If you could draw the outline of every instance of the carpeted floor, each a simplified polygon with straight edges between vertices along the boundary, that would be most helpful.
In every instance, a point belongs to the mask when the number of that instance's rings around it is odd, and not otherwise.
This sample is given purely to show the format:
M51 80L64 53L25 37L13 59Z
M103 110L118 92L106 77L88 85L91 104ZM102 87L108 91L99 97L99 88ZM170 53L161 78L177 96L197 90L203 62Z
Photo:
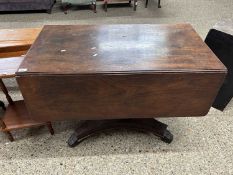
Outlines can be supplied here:
M13 132L16 141L12 143L9 142L4 134L0 132L0 174L88 174L114 175L135 174L139 175L170 174L190 174L194 175L199 174L217 174L229 175L233 174L233 101L223 113L212 108L206 117L180 118L164 118L160 120L168 124L170 130L174 135L174 141L169 145L150 135L131 131L116 131L95 136L83 142L78 146L72 149L67 146L66 142L78 122L58 122L54 123L55 135L51 136L46 128L23 129ZM107 13L103 11L101 2L98 2L98 13L96 14L89 10L78 10L72 9L66 16L60 9L59 2L56 4L51 15L43 13L0 14L0 28L42 27L45 24L106 24L129 23L174 23L187 22L191 23L200 35L204 38L211 27L218 21L222 19L233 18L233 0L162 0L162 9L157 9L157 1L150 0L148 9L144 8L144 1L139 1L138 9L135 13L132 8L127 7L109 8ZM21 97L14 80L5 80L14 99L20 99ZM0 98L6 102L2 93L0 91Z

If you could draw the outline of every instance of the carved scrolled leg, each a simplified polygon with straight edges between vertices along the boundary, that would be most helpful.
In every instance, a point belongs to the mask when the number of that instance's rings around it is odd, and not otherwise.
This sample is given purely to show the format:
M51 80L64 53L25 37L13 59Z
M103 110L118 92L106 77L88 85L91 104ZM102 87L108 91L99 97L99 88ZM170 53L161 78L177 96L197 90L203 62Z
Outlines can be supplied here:
M167 125L160 122L154 119L117 119L113 120L98 120L84 121L80 123L76 130L70 137L68 141L68 146L73 147L77 145L82 141L87 138L97 133L104 132L102 131L109 130L123 128L128 129L132 129L146 132L150 132L159 137L163 141L167 143L171 143L173 139L173 135L167 130Z

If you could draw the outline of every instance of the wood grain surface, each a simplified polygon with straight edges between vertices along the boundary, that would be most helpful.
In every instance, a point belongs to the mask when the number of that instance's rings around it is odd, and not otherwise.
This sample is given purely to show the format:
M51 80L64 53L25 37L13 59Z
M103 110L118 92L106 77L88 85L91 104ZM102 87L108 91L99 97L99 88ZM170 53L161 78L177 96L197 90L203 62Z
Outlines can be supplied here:
M35 121L31 119L30 118L24 103L24 101L17 101L12 105L10 105L8 106L6 111L2 120L4 123L5 127L0 128L0 131L9 131L17 129L27 128L30 127L34 127L47 124L47 122L41 122Z
M208 71L225 69L224 67L195 31L190 24L164 25L142 25L71 25L45 26L25 58L20 68L27 69L27 73L67 74L103 73L139 72L173 72Z
M176 25L93 25L61 26L45 26L37 39L26 56L17 73L17 80L25 101L27 107L31 115L35 119L43 120L96 119L141 118L166 117L202 116L207 114L214 100L227 72L223 64L221 63L189 24L178 24Z
M11 57L20 56L26 54L28 50L37 37L41 30L41 28L27 28L23 29L0 29L0 58Z
M40 119L55 120L63 120L76 118L81 119L136 118L166 117L193 116L201 116L206 115L222 83L225 73L168 73L146 74L130 74L122 75L118 74L106 75L102 74L92 75L77 75L29 76L18 77L18 82L27 106L33 117Z

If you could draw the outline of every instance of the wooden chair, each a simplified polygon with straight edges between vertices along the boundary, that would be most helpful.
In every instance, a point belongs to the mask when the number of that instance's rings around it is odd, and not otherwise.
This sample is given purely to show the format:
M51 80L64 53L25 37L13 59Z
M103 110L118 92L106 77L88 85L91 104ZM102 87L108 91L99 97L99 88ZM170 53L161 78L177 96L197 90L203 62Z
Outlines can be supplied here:
M108 4L110 1L111 0L104 0L104 8L107 13ZM136 11L137 7L137 0L132 1L134 2L133 7L134 11ZM131 0L129 0L129 4L131 5ZM126 0L122 0L124 1ZM118 0L118 1L119 1L120 0Z
M26 53L31 46L34 41L37 37L41 30L41 28L27 28L23 29L0 29L0 58L13 57L20 56L26 54Z
M96 9L96 0L62 0L62 7L65 14L67 14L68 7L71 5L91 5L92 8L95 14L97 12Z
M10 58L4 58L0 59L0 88L3 92L5 94L6 98L9 103L9 104L5 109L5 105L1 102L0 104L1 106L5 111L4 115L2 119L0 117L0 131L2 131L6 133L7 134L10 141L14 141L14 139L10 131L13 130L24 128L34 127L44 125L46 125L53 136L54 132L54 131L52 127L51 122L47 121L35 121L31 119L30 120L30 115L28 113L23 100L17 101L13 101L9 94L7 89L2 80L2 78L10 78L15 77L15 73L24 58L22 57L14 57Z

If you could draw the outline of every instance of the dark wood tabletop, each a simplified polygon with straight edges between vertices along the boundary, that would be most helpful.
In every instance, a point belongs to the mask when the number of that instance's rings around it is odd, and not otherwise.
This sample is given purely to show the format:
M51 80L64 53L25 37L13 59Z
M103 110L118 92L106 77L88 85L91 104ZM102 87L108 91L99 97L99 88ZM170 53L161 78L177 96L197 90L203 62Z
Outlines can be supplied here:
M81 25L45 26L32 46L26 56L17 73L17 81L30 114L36 119L53 120L82 119L104 119L137 118L171 117L202 116L207 114L224 80L227 70L202 40L190 24L158 25L136 24L134 25Z
M45 26L26 56L19 70L18 74L26 72L31 73L64 74L108 73L147 72L185 72L198 71L221 70L225 71L224 67L195 31L190 24L160 25L154 25L137 24L133 25L51 25Z

